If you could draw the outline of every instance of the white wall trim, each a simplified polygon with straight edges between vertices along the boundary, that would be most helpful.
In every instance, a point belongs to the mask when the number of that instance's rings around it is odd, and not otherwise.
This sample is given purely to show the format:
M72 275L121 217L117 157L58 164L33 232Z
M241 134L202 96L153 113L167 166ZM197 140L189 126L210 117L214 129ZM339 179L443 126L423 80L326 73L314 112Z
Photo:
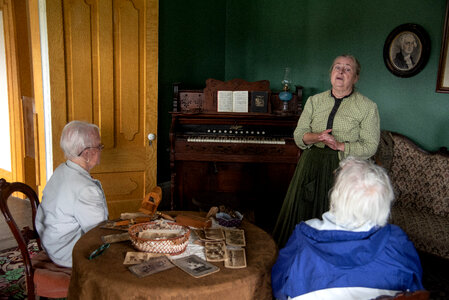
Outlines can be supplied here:
M4 32L4 23L3 12L4 11L0 10L0 139L3 145L7 145L0 148L0 168L8 172L12 171L11 138L10 140L10 136L11 134L10 129L10 125L8 87L8 79L6 59L6 44Z
M44 119L45 143L46 155L46 171L47 183L53 173L53 160L52 137L51 108L50 78L49 69L48 40L47 30L46 7L46 0L39 0L39 24L40 30L42 67L43 97Z

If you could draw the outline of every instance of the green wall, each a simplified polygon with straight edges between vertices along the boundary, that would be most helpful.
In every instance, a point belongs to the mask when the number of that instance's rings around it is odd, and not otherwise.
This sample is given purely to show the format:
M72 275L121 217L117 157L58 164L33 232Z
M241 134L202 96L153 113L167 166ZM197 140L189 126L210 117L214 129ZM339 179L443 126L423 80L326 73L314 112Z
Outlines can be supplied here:
M169 153L170 146L169 139L169 133L171 122L171 117L169 113L172 109L172 83L180 82L187 87L200 88L204 87L206 79L213 78L224 80L225 64L225 48L226 0L209 1L205 0L160 0L159 23L159 62L158 129L158 183L170 180Z
M171 109L171 82L180 81L190 85L203 87L207 78L225 79L242 78L250 81L269 79L273 90L279 89L285 66L291 67L294 84L303 85L305 97L330 88L328 70L334 58L339 54L348 53L355 55L362 64L361 77L357 85L359 90L378 104L381 120L381 128L405 134L426 150L435 150L442 146L449 147L449 94L435 93L436 81L446 0L423 1L419 0L372 1L361 0L224 0L216 1L197 0L193 1L161 1L160 5L159 126L159 181L169 180L168 155L164 153L169 144L161 144L161 135L168 135L170 119L167 112ZM430 58L424 69L418 74L409 78L396 77L386 69L383 59L383 46L388 35L395 27L405 23L415 23L420 25L428 32L431 42Z

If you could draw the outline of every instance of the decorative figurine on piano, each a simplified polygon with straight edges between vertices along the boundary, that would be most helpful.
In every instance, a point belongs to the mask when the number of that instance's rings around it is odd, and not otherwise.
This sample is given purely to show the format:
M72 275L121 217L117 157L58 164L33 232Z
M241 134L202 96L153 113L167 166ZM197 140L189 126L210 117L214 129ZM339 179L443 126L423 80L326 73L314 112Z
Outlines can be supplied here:
M286 66L284 73L284 79L282 80L283 90L283 91L279 93L279 99L283 101L283 105L281 114L288 114L289 112L288 105L289 107L289 102L292 98L292 94L290 91L291 80L290 77L290 68Z

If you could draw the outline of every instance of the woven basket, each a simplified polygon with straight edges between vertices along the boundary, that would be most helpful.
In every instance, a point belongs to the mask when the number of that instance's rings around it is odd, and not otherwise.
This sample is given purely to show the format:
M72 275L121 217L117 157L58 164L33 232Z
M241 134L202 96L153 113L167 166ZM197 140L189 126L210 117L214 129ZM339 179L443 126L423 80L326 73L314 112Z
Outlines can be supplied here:
M180 254L184 252L189 242L190 230L189 228L176 223L166 223L164 229L181 230L184 232L182 235L176 237L165 239L149 239L138 237L139 232L151 229L160 229L160 224L153 222L149 222L147 223L142 223L131 226L128 230L132 244L137 250L145 252L164 254L176 255Z

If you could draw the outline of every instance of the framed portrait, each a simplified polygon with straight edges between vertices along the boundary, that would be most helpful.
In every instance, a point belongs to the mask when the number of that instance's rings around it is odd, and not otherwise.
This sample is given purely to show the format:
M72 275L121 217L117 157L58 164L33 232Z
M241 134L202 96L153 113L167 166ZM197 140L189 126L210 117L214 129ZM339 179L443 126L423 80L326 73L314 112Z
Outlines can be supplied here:
M449 93L449 56L448 52L449 52L448 46L449 32L449 1L447 1L446 11L445 15L445 19L441 44L441 49L438 70L436 92L445 93Z
M385 65L390 72L399 77L411 77L419 73L425 66L428 60L430 52L430 40L428 34L420 25L408 23L409 24L403 24L393 29L387 38L384 45L383 54Z

